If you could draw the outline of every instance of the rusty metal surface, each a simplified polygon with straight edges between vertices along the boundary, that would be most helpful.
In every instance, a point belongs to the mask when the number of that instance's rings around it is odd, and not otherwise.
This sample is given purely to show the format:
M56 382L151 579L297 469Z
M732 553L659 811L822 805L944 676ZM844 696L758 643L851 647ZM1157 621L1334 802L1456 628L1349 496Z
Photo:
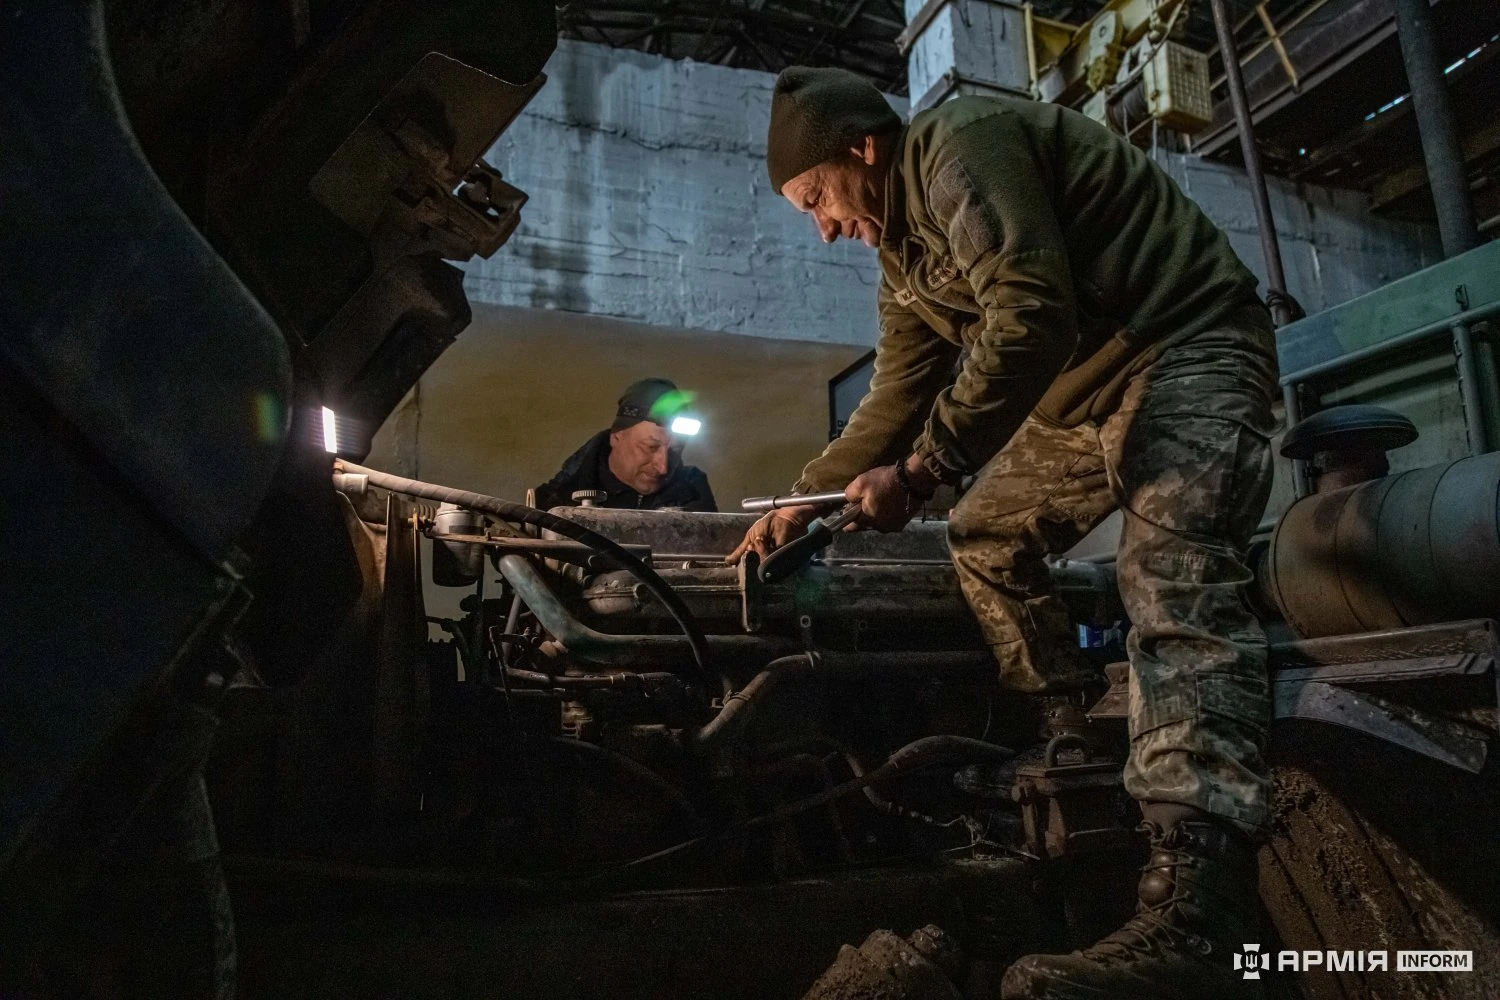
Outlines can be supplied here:
M1347 634L1500 614L1500 453L1490 453L1304 498L1291 505L1278 524L1261 570L1268 575L1268 590L1292 628L1303 638Z
M680 554L723 557L733 550L759 515L748 514L615 510L600 508L565 508L558 512L619 542L628 542L649 545L656 554ZM838 534L822 556L825 561L858 561L866 558L947 563L946 521L915 521L902 532L888 534L866 531Z
M878 565L814 565L794 580L754 587L760 619L785 619L804 612L842 618L882 614L908 616L913 628L935 627L971 616L950 566L882 564ZM744 605L737 567L708 565L677 569L664 568L659 571L701 618L722 620L740 616ZM589 613L603 617L661 619L666 613L627 573L611 572L593 577L581 596ZM919 620L925 617L937 619L927 626Z
M1091 760L1088 754L1086 741L1080 736L1058 736L1049 742L1043 762L1017 767L1011 796L1021 807L1024 850L1033 857L1044 860L1082 853L1122 849L1134 843L1135 807L1124 789L1121 763ZM1084 758L1078 762L1061 762L1059 750L1083 748Z
M1339 664L1365 664L1373 662L1473 654L1494 660L1500 657L1500 638L1495 620L1476 619L1410 628L1401 628L1322 638L1297 640L1273 646L1271 650L1272 671L1285 671L1305 667L1318 667Z

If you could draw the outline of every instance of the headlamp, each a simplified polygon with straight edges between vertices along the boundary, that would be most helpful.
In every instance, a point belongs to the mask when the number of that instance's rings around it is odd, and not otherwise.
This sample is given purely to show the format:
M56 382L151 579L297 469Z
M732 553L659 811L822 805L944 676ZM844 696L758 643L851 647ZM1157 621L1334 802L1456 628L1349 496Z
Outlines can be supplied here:
M338 449L337 419L335 413L331 408L324 406L321 411L322 418L323 444L326 452L337 455Z

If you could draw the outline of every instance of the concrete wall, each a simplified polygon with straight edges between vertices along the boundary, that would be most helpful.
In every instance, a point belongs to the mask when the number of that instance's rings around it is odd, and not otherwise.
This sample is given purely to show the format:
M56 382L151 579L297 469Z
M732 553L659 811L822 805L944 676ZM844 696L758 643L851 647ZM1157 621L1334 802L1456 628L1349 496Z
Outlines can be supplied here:
M472 301L622 318L655 326L833 343L873 345L875 337L874 288L878 278L873 252L855 243L821 244L810 222L771 191L763 166L772 77L768 74L673 60L564 40L548 66L549 82L487 157L530 196L518 233L490 260L469 264L467 285ZM1310 312L1339 303L1438 260L1436 233L1428 227L1374 218L1360 194L1273 182L1272 200L1291 290ZM1264 269L1247 182L1241 170L1176 154L1160 154L1160 163L1230 236L1241 257L1260 275Z
M773 75L680 61L563 40L546 69L550 81L486 157L530 196L518 233L491 259L469 265L467 286L472 301L617 317L657 326L845 344L873 344L876 337L874 291L878 276L873 254L860 244L822 245L812 223L771 190L763 162Z
M1368 209L1366 196L1358 192L1290 183L1271 177L1270 198L1289 290L1310 314L1348 300L1443 259L1436 227L1372 216ZM1239 257L1265 282L1265 267L1248 179L1241 169L1180 154L1159 154L1157 160L1229 238Z
M702 432L685 450L685 460L704 469L722 509L736 510L741 497L789 489L805 463L821 451L827 440L827 381L862 354L864 348L665 329L563 312L476 305L473 324L431 368L376 435L370 464L402 474L520 501L527 490L553 476L567 456L613 419L617 397L628 384L647 376L663 376L698 394L694 407L705 418Z

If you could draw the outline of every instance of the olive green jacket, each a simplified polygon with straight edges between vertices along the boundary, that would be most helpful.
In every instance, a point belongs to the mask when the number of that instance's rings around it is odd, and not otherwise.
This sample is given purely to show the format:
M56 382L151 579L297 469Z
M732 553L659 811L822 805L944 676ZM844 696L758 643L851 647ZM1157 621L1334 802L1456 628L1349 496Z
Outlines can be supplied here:
M1113 413L1127 380L1173 343L1233 318L1268 331L1269 319L1255 294L1256 279L1237 258L1224 235L1147 155L1084 116L1056 105L1003 98L962 97L918 114L900 135L888 178L886 216L878 255L882 274L878 297L880 335L871 385L839 438L806 467L795 489L800 492L840 489L861 472L914 453L946 483L976 471L1007 442L1029 413L1058 426L1075 426Z

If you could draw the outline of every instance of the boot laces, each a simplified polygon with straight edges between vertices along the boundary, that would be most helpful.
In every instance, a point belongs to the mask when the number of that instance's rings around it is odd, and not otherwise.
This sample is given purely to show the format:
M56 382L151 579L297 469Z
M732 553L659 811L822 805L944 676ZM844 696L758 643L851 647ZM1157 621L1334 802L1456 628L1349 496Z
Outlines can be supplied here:
M1174 877L1174 891L1170 897L1155 905L1138 902L1137 912L1123 927L1081 952L1084 956L1102 964L1114 962L1130 962L1139 957L1153 957L1185 947L1204 956L1212 952L1212 944L1207 939L1180 926L1174 919L1177 905L1188 900ZM1180 868L1191 863L1189 859L1179 856L1173 860L1142 866L1141 872Z

